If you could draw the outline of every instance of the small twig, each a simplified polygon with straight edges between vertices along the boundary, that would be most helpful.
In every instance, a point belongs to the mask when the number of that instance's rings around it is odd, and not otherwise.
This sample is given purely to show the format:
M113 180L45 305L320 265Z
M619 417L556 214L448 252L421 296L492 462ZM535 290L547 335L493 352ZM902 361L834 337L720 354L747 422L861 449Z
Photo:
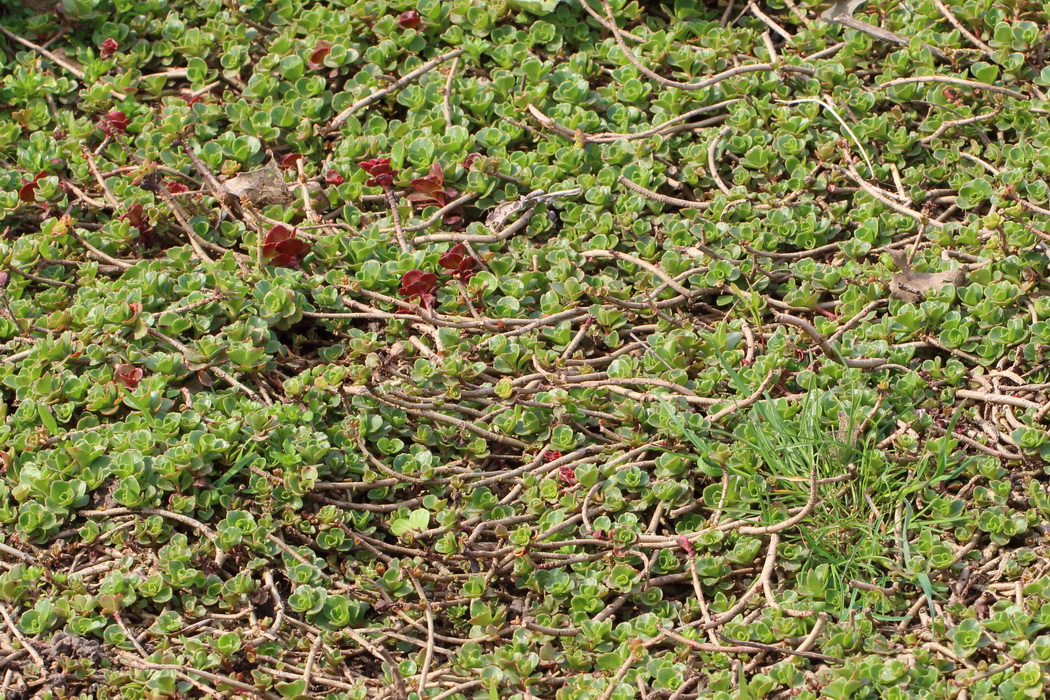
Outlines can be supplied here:
M36 558L17 549L6 544L0 543L0 552L5 553L27 562L35 565L39 563Z
M894 200L897 195L888 193L863 179L855 169L835 166L835 168L852 179L866 192L877 200L895 211L910 217L923 224L927 224L936 228L945 228L946 224L905 206Z
M68 282L41 277L30 273L13 264L8 263L7 268L25 278L42 284L75 290L80 288L76 285Z
M847 15L839 15L831 20L851 29L861 32L886 43L894 45L907 47L912 42L909 38L891 31L867 23ZM949 57L941 50L924 42L923 47L940 60L950 61Z
M885 303L885 299L878 299L868 304L844 324L837 329L828 339L828 343L835 343L839 337L847 332L865 319L868 314Z
M687 297L692 297L696 290L689 290L678 283L659 267L631 255L617 251L598 249L583 251L581 255L586 258L610 258L616 260L625 260L648 271L658 278L671 288Z
M775 369L769 372L763 381L753 394L742 401L735 401L726 407L709 417L709 419L712 423L716 423L720 421L724 418L742 409L749 407L758 401L765 393L769 387L780 374L779 369Z
M660 194L635 183L624 176L620 175L617 180L627 188L641 194L649 199L668 205L697 209L706 209L712 206L710 202L693 201L681 199Z
M389 94L398 90L448 60L458 57L465 53L465 49L456 49L430 60L393 83L372 93L368 96L354 103L345 109L330 122L328 126L322 129L322 133L327 134L335 131L359 110L376 102Z
M312 679L313 670L317 655L322 645L323 641L321 634L318 634L312 644L304 670L302 678L304 683L304 687L308 692Z
M815 327L803 319L787 314L776 314L775 318L778 323L786 323L802 330L819 346L821 350L828 358L849 368L870 369L876 369L887 364L887 360L880 358L865 358L855 359L842 357L840 353L827 342Z
M984 121L998 116L1002 109L997 107L994 111L968 118L953 120L946 120L930 135L919 140L919 144L928 145L950 129L956 127Z
M420 223L402 227L403 232L414 232L428 229L431 226L439 221L446 213L467 202L478 197L477 193L469 192L445 204L427 219ZM397 230L393 227L379 229L379 233L389 233Z
M771 18L762 11L753 0L748 0L748 10L758 19L773 31L789 42L795 38ZM771 59L775 58L775 54L771 54Z
M73 75L82 82L86 81L84 72L70 62L45 48L25 39L0 25L0 32L12 40L38 53L53 62ZM115 100L122 101L128 98L125 94L110 88L109 93Z
M399 246L404 253L410 252L411 250L405 238L401 222L400 214L396 197L392 190L385 190L386 200L391 212L394 223L394 229Z
M2 615L9 629L22 645L27 652L40 667L43 674L47 676L47 665L42 657L18 628L13 619L5 603L0 602L0 615Z
M754 64L735 67L714 75L704 80L686 83L665 78L656 73L643 64L628 47L623 39L623 35L617 25L609 0L600 0L609 23L608 27L612 32L619 47L631 64L646 76L664 86L684 90L701 90L730 78L740 75L753 72L766 72L778 70L779 68L768 63ZM811 76L815 73L812 69L796 66L783 65L779 70Z
M100 250L94 246L78 233L74 228L70 227L68 233L98 259L116 266L122 270L126 270L131 268L132 264L109 255Z
M703 630L714 629L722 626L738 615L745 607L758 590L762 587L763 582L771 578L776 559L777 549L780 539L778 534L774 533L771 536L762 570L759 575L736 603L723 613L699 625Z
M215 262L204 250L196 233L193 229L192 225L180 206L170 194L162 187L158 192L159 196L168 206L170 210L186 233L192 248L198 259L205 263L211 264Z
M216 565L221 567L227 558L227 553L217 546L218 534L207 525L187 515L163 509L149 508L134 508L119 507L100 510L78 510L77 515L84 517L100 517L111 518L123 515L159 516L182 523L199 531L210 541L215 545L215 554L214 558Z
M149 653L144 649L136 636L128 626L124 620L122 615L118 609L113 613L116 621L121 629L140 655L144 658L148 657Z
M961 389L955 391L958 398L981 401L1017 407L1024 409L1042 409L1043 405L1029 400L1007 395Z
M994 51L990 46L981 40L967 29L955 16L942 0L932 0L942 14L960 33L983 52L986 57L991 58Z
M725 642L736 645L751 647L758 650L790 655L836 663L846 663L843 659L818 653L787 648L756 642L733 639L725 635L720 633L719 636Z
M875 173L874 167L868 155L866 150L859 139L842 116L836 110L831 104L824 100L816 98L802 98L793 100L777 100L779 104L792 105L806 103L818 104L830 112L846 131L853 141L857 146L867 165L871 174Z
M449 127L453 126L451 103L452 84L459 64L459 58L457 55L453 60L449 68L444 90L443 99L443 110L446 126Z
M108 187L98 167L94 157L90 149L83 146L83 153L87 161L90 171L95 178L102 190L105 199L110 206L114 209L118 209L120 205Z
M530 103L527 107L531 115L545 127L554 131L568 140L576 141L582 138L585 143L604 143L642 139L653 135L670 133L690 118L715 111L721 108L741 101L741 98L732 98L689 111L653 127L638 132L628 133L611 132L583 133L578 130L569 129L541 111L534 105ZM682 125L691 128L715 124L704 122L698 122L690 125ZM715 118L724 120L723 116Z
M637 660L638 650L638 646L629 642L629 654L610 681L606 689L598 700L609 700L623 679Z
M209 370L213 372L232 386L236 387L246 394L251 399L262 404L272 405L239 381L226 371L218 367L210 366ZM167 343L177 350L182 353L184 358L192 357L193 353L192 350L178 341L151 328L147 332L152 336Z
M612 31L609 21L588 4L587 0L576 0L591 17L595 19L600 25L609 30ZM643 43L645 39L634 34L621 30L621 34L626 38L639 43Z
M720 140L724 138L733 128L728 126L720 131L714 138L708 148L708 164L712 177L721 191L728 196L732 193L730 189L724 182L718 172L716 164L715 156Z
M924 76L914 76L898 78L879 85L880 88L887 88L899 85L921 83L933 83L948 84L1001 94L1021 100L1030 100L1029 96L1007 88L976 81L940 75L926 75Z
M182 678L193 682L192 675L196 675L220 685L224 684L261 697L265 700L281 700L280 696L266 691L260 691L252 685L235 680L226 676L182 665L153 663L144 661L125 652L117 651L116 656L124 663L133 667L148 670L168 670L173 671Z

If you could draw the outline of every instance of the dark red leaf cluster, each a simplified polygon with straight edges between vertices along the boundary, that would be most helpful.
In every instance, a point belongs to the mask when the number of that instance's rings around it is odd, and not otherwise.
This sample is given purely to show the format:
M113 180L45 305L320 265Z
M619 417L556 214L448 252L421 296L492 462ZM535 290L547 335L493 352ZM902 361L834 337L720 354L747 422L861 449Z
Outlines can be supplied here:
M18 191L19 200L26 203L36 203L36 191L39 186L39 180L47 175L46 171L41 171L31 180L24 183Z
M117 382L130 389L134 389L139 383L143 377L143 370L130 364L122 364L116 368L115 378Z
M175 181L171 181L166 184L169 193L174 195L184 193L189 191L188 186Z
M463 243L459 243L442 255L439 259L439 264L463 282L466 282L475 273L478 262L467 250Z
M363 161L358 165L371 176L365 184L369 186L380 186L386 189L390 189L398 172L390 167L390 158L375 158Z
M298 161L303 158L302 154L295 152L291 152L281 157L280 162L281 169L295 169Z
M135 228L144 236L148 235L152 230L152 228L144 211L143 204L136 203L129 206L128 210L119 217L121 220L128 221L131 226Z
M544 452L543 456L546 462L551 462L561 458L563 456L560 450L548 450Z
M408 300L418 297L422 305L427 308L431 307L435 299L434 290L438 279L436 274L416 269L407 272L403 275L399 291L402 297Z
M568 465L564 465L559 468L559 476L563 483L569 486L575 485L577 481L574 467Z
M103 59L107 59L112 56L115 51L119 48L118 42L112 38L107 38L102 43L100 50L100 54Z
M330 168L325 174L325 181L330 184L339 185L343 183L344 179L342 175L336 171Z
M415 192L409 194L407 198L415 204L423 206L435 204L442 208L450 198L454 198L459 192L453 188L444 186L444 175L443 168L440 163L434 162L426 176L413 179L411 185Z
M129 121L126 115L121 111L112 111L101 118L98 125L105 134L112 136L118 133L125 134Z
M319 40L308 58L308 66L314 70L320 70L325 68L324 64L324 60L330 52L331 48L331 43L324 40Z
M296 231L280 224L271 228L264 239L263 254L273 265L287 267L299 267L303 257L311 251L309 243L296 237Z
M398 16L398 24L404 29L416 29L421 23L421 17L418 11L414 10L409 10L402 13Z

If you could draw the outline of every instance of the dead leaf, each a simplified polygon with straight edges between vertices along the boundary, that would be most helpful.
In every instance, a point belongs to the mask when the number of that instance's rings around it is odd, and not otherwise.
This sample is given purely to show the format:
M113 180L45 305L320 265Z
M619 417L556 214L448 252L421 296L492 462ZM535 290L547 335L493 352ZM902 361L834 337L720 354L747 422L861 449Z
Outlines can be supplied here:
M963 286L966 282L966 273L960 269L952 269L934 273L925 273L915 272L911 267L904 253L897 251L892 251L891 256L894 262L901 271L893 276L890 281L890 292L892 297L909 303L919 303L928 292L939 289L946 284L951 284L956 287Z
M837 18L842 16L851 17L860 6L864 4L865 0L835 0L829 8L821 14L821 19L827 22L833 22Z
M509 200L500 203L492 209L486 218L485 224L491 231L498 232L502 229L507 221L512 215L526 206L528 204L523 200Z
M485 225L491 230L495 232L502 230L509 218L519 211L532 208L540 202L545 202L562 197L576 196L582 193L581 187L548 193L541 189L531 192L518 200L502 202L492 209L486 218Z
M261 208L273 205L287 205L295 201L295 195L289 187L275 163L271 161L265 166L257 170L241 174L227 180L223 183L228 192L238 199L245 197L256 207Z

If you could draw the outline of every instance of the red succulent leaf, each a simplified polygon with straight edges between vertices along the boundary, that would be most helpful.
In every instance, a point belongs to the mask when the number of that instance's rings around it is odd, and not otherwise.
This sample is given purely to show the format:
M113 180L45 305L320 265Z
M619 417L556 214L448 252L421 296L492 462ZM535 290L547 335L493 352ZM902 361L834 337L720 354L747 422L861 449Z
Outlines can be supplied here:
M290 267L298 267L302 259L310 250L310 245L306 241L296 238L286 240L275 244L275 254L272 258L272 262L277 266Z
M134 389L139 383L143 377L143 373L142 369L129 364L123 364L116 367L115 378L117 382L130 389Z
M399 293L408 300L418 297L425 307L429 308L435 299L433 291L438 279L436 273L426 272L417 269L405 273L402 278Z
M408 194L406 198L414 204L420 206L426 206L432 204L436 204L443 207L447 202L447 196L446 192L442 190L438 190L432 195L425 194L420 192L415 192Z
M296 152L292 152L281 157L280 162L280 167L287 169L292 169L296 167L297 161L303 158L302 154Z
M189 106L193 105L202 99L203 94L194 94L188 98L184 98L187 105Z
M465 283L475 272L478 262L473 256L469 254L463 243L457 244L439 258L439 264Z
M373 158L359 163L359 166L371 175L376 175L382 172L390 172L390 158Z
M416 178L411 181L411 186L419 192L424 194L431 195L444 188L444 175L442 165L438 162L434 162L431 167L428 174L424 177Z
M124 134L129 121L126 115L121 111L114 111L109 113L105 117L112 129Z
M344 178L341 174L334 170L330 169L325 174L325 181L330 184L336 185L340 185L344 182Z
M110 136L120 133L125 133L129 121L126 115L120 111L113 111L103 116L99 122L99 126L103 132Z
M372 176L364 183L369 186L379 185L385 189L391 188L397 171L390 167L390 158L376 158L364 161L358 165Z
M276 245L278 243L293 237L293 231L283 224L277 224L268 231L264 240L264 246Z
M559 467L559 476L566 485L574 485L576 482L576 476L574 467L567 465Z
M442 207L447 203L448 199L457 195L458 191L450 187L444 188L444 175L443 168L439 162L435 162L426 176L413 179L410 184L416 192L409 194L407 198L414 203L423 205L435 203Z
M36 191L39 186L39 182L35 179L25 183L18 191L19 200L26 203L36 203Z
M421 23L421 17L418 11L414 10L409 10L400 14L397 21L400 26L405 29L416 29Z
M394 174L392 173L385 173L368 179L365 184L369 186L379 186L385 189L389 189L393 186Z
M127 212L119 217L122 220L128 221L132 227L138 229L140 233L145 233L150 227L148 219L145 215L143 207L141 203L135 203L130 206Z
M331 48L331 43L324 40L319 40L316 44L308 59L308 64L311 69L318 70L325 68L323 62L330 52Z
M0 289L5 288L9 280L9 273L6 271L2 271L0 274Z
M184 193L189 191L189 187L179 182L171 181L167 183L167 188L170 194L179 194Z
M47 175L46 171L41 171L30 181L25 182L20 188L18 192L19 200L28 203L36 203L36 191L39 186L39 180Z
M442 255L439 259L439 264L443 267L450 270L458 270L466 255L466 249L463 243L459 243Z
M112 38L107 38L102 42L100 54L103 59L109 58L119 47L118 42Z
M558 450L546 450L543 456L546 461L549 462L562 458L562 453Z
M296 231L282 224L278 224L271 228L264 239L263 254L273 265L285 267L298 267L302 259L310 250L309 242L296 238Z

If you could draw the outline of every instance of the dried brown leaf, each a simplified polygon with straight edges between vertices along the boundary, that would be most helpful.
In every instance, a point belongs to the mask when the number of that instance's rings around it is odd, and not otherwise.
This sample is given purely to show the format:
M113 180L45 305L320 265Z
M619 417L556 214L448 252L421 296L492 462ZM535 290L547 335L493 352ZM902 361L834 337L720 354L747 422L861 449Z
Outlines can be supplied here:
M295 195L289 187L275 163L271 162L257 170L241 174L227 180L223 183L230 194L239 199L245 197L256 207L261 208L273 205L286 205L292 203L295 199Z
M909 303L917 303L923 299L928 292L939 289L947 283L957 287L962 286L966 283L966 273L960 269L952 269L934 273L914 272L903 253L895 251L890 255L901 272L894 274L890 282L890 292L892 297Z

